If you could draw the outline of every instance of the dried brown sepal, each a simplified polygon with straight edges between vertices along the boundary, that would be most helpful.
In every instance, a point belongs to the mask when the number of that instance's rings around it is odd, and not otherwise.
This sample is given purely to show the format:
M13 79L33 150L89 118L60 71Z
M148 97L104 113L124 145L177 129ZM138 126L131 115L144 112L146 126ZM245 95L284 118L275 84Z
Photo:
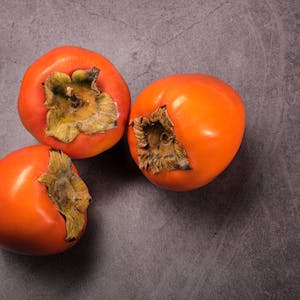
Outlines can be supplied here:
M151 171L154 174L158 173L164 170L170 171L180 169L187 170L191 169L186 152L182 145L177 141L174 130L174 126L167 112L166 106L161 106L148 117L138 117L131 121L131 126L133 126L133 131L137 141L137 151L139 164L139 168Z
M50 150L50 156L48 170L45 174L41 175L38 180L46 186L50 198L58 210L64 217L66 221L66 241L72 241L78 237L84 226L85 222L85 215L91 199L87 186L81 178L73 171L71 159L67 155L60 151Z
M118 113L116 104L112 99L109 94L100 92L96 84L99 73L99 69L94 67L90 70L78 70L74 71L71 77L67 74L60 72L55 72L48 76L44 85L46 97L45 105L49 110L47 114L47 119L46 136L52 136L65 143L71 142L81 133L90 134L101 133L114 128L117 126Z

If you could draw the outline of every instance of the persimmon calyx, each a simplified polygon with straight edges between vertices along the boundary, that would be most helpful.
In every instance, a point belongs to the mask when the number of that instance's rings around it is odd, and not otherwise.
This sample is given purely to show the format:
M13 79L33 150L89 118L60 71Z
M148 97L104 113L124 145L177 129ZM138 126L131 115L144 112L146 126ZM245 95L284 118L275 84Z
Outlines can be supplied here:
M57 210L64 216L66 223L66 234L65 241L71 241L75 240L83 229L85 224L85 215L91 199L87 186L81 178L73 171L71 159L67 155L60 151L50 150L50 158L47 172L39 177L39 182L45 185L47 189L50 198L56 207Z
M47 77L46 81L43 85L45 90L46 98L45 105L49 110L46 119L47 124L45 134L48 136L52 136L65 143L73 141L80 133L89 134L102 133L113 128L117 127L118 112L116 104L108 93L100 92L96 84L97 79L100 71L95 66L90 70L77 70L72 73L71 78L68 74L60 72L54 72Z
M151 171L154 174L161 172L163 170L171 171L180 169L185 170L191 169L186 152L182 145L178 142L175 135L174 126L167 112L166 106L161 106L148 117L138 117L131 121L131 125L133 126L133 130L137 143L137 151L139 168Z

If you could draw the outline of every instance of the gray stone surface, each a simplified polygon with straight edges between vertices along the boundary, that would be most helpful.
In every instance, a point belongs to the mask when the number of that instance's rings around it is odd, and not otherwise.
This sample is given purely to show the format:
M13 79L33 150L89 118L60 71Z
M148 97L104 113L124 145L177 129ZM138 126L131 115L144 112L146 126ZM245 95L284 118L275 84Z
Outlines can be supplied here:
M1 157L13 150L37 142L20 124L16 106L19 86L25 69L36 59L48 50L62 44L72 44L100 52L109 58L119 69L128 83L134 100L139 92L149 83L167 74L200 72L215 75L232 85L244 99L247 115L247 128L241 149L229 168L216 180L204 188L189 193L176 193L157 188L146 180L131 161L125 139L112 149L97 157L76 162L82 175L89 185L94 199L89 211L89 224L85 235L77 246L63 254L51 257L26 257L0 250L0 299L293 299L300 298L300 222L299 218L300 120L300 2L296 0L186 1L95 1L18 1L2 0L0 12L0 68L1 80L0 115Z

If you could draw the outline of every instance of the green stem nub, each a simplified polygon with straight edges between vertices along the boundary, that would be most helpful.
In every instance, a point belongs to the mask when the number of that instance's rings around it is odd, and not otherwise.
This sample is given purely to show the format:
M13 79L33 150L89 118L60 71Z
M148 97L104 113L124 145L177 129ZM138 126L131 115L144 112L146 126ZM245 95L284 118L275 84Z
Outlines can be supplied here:
M176 139L174 128L174 126L167 112L166 106L161 106L148 117L137 117L131 122L137 143L137 151L139 164L139 168L151 171L154 174L161 172L163 170L171 171L180 169L185 170L189 170L191 169L187 155L185 150L181 144Z
M62 214L66 221L66 241L72 241L76 239L85 226L86 212L91 199L87 186L84 182L73 170L71 160L67 155L60 151L50 150L50 156L48 170L45 174L41 175L38 180L46 186L50 198L56 207L57 210Z
M104 93L100 92L96 84L97 79L100 71L95 66L90 70L77 70L72 73L71 78L68 74L60 72L53 72L46 80L44 86L46 97L45 105L49 110L47 114L47 126L45 132L47 136L51 136L65 143L72 142L80 133L89 134L102 133L108 130L115 128L117 124L118 115L117 106L108 93Z

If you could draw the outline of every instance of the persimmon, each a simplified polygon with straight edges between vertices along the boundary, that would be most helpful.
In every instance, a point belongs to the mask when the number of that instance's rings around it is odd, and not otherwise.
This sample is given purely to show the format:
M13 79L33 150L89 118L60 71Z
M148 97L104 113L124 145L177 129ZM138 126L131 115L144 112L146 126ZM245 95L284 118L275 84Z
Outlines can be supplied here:
M245 112L243 103L239 95L230 86L219 79L208 75L198 74L182 74L167 77L154 82L144 89L137 98L131 110L129 119L128 140L130 150L132 157L143 173L152 182L160 186L177 191L183 191L195 189L205 185L211 181L227 167L240 147L245 127Z
M130 94L126 83L117 69L108 59L98 53L74 46L62 46L48 52L34 62L25 72L19 94L18 109L21 120L25 128L41 143L63 151L73 158L84 158L94 156L108 149L117 143L122 136L126 127L130 104Z
M66 250L76 244L82 235L87 225L87 209L91 198L87 186L79 176L77 170L68 156L61 151L54 150L44 145L37 145L23 148L11 153L0 160L1 185L0 192L0 246L12 251L29 255L46 255L55 254Z

